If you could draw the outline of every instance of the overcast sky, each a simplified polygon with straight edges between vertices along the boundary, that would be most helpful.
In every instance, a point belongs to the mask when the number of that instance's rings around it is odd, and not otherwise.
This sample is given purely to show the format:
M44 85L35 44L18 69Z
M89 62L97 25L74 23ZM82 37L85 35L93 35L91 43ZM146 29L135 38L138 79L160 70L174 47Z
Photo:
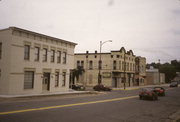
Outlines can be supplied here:
M126 50L132 50L136 56L146 57L148 63L157 62L159 58L162 63L175 59L180 60L180 0L0 0L0 29L7 28L10 26L14 26L33 31L40 33L74 42L78 44L75 49L75 53L84 53L88 50L90 52L99 51L100 41L112 40L112 43L109 42L104 44L102 48L102 52L108 52L112 50L119 50L123 45Z

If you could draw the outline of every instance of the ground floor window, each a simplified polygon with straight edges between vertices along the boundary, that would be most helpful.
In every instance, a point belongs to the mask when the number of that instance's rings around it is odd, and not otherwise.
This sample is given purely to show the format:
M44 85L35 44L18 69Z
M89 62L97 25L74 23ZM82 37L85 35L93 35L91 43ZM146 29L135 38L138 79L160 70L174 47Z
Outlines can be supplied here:
M66 84L66 72L63 72L62 75L62 86L65 86Z
M24 89L32 89L34 85L34 72L32 71L25 71L24 74Z
M55 72L55 87L58 87L59 85L59 72Z

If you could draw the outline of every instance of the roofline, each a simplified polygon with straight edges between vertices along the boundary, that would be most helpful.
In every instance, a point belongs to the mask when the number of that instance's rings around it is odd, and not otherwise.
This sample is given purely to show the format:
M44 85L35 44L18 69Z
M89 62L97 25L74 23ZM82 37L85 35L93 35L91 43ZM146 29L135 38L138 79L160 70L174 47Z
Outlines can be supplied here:
M67 43L74 45L77 45L77 43L75 43L61 39L54 37L43 34L31 31L24 29L12 26L12 27L7 28L5 29L1 29L4 30L8 30L9 29L21 31L28 33L29 33L40 36L47 38L48 38L62 42ZM1 31L1 30L0 30L0 31Z
M101 53L97 53L76 53L73 55L91 55L100 54ZM110 53L102 53L101 54L112 54Z

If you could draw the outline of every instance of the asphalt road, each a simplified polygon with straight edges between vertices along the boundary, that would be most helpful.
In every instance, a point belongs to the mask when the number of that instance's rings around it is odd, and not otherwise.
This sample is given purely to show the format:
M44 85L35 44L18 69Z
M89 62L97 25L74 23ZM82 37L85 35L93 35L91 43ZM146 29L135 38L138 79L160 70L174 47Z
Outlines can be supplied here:
M143 100L139 100L138 93L139 90L135 90L123 91L121 90L109 92L105 92L98 94L79 95L65 96L64 97L60 96L37 97L29 98L18 98L12 99L0 100L0 122L170 122L177 117L180 113L180 87L176 88L167 88L166 95L165 97L159 97L159 101Z

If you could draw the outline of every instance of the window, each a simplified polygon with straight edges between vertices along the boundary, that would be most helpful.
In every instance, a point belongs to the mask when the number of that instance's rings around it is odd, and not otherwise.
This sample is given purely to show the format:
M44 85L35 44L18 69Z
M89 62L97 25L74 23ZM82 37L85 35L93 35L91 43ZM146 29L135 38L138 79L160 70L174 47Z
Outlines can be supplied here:
M84 67L84 61L81 61L81 65L83 69Z
M30 45L25 45L24 48L24 60L29 60L30 58Z
M119 70L121 70L121 61L119 61Z
M66 64L67 53L65 52L63 52L63 57L62 55L63 59L63 64Z
M59 72L55 72L55 87L58 87L59 85Z
M0 60L2 57L2 43L0 43Z
M66 84L66 72L63 72L62 75L62 86L65 86Z
M114 59L113 64L113 69L116 70L116 61Z
M57 51L57 63L61 63L61 51Z
M47 62L47 49L45 47L43 50L43 62Z
M80 65L80 61L77 61L77 69Z
M54 62L55 60L55 50L51 50L51 62Z
M39 47L35 47L35 61L39 61L40 52L40 48Z
M119 55L117 55L117 58L119 58Z
M89 69L93 69L93 61L90 61L89 64Z
M24 89L32 89L34 84L34 72L32 71L25 71L24 74Z

